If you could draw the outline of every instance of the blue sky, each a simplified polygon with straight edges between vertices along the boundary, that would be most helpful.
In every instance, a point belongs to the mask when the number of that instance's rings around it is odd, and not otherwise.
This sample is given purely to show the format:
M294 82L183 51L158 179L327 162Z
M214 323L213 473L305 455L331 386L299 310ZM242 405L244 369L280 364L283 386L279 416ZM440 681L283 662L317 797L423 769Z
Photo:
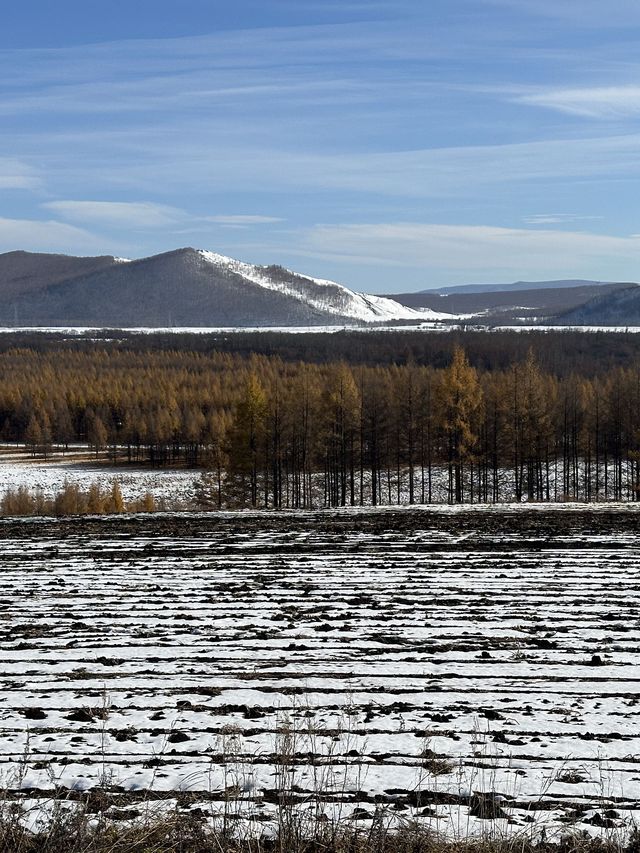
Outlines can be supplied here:
M6 5L0 33L0 252L16 249L139 257L189 244L258 263L276 263L372 292L396 292L446 284L575 277L640 281L640 4L635 0L243 0L211 0L24 0Z

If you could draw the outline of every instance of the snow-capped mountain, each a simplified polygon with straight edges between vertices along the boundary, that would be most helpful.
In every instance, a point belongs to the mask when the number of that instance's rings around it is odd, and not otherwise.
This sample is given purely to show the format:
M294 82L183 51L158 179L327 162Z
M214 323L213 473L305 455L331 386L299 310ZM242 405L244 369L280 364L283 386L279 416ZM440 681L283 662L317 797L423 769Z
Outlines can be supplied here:
M111 257L85 258L17 252L0 255L0 326L26 326L197 327L291 326L362 324L400 320L428 321L448 317L429 309L407 307L389 298L354 292L337 283L302 275L279 266L257 266L204 250L185 248L138 260Z
M226 270L264 288L287 296L305 303L315 310L363 322L380 322L397 319L439 319L447 316L427 309L426 311L408 308L389 298L355 292L336 282L303 275L279 266L258 266L246 263L212 252L199 250L199 254L217 270Z

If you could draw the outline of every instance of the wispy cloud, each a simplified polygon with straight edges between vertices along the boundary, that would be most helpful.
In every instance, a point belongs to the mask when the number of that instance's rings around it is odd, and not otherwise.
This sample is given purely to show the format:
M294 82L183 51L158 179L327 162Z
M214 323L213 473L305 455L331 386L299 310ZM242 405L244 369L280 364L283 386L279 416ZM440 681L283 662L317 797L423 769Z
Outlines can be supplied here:
M555 110L566 114L598 119L617 119L640 114L640 86L633 85L575 88L557 88L519 96L513 99L518 103Z
M640 8L635 0L609 0L605 7L600 0L543 0L481 0L485 5L501 7L520 13L525 13L535 17L543 17L567 22L574 28L595 27L602 29L617 27L629 27L640 21Z
M96 223L102 225L123 227L146 228L155 228L171 225L184 219L185 215L184 211L165 205L150 203L64 200L44 203L42 207L72 221Z
M211 75L203 72L168 77L154 76L142 80L85 82L49 87L27 94L19 92L11 96L0 97L0 113L7 115L24 115L32 112L65 114L113 114L154 112L165 113L170 110L180 114L206 108L224 109L235 106L239 102L280 101L289 105L306 104L311 100L319 104L374 102L376 87L372 84L331 76L321 80L315 79L308 72L295 81L286 78L285 73L272 71L264 74L261 82L247 78L244 84L239 83L237 73Z
M241 226L264 225L279 223L285 220L279 217L256 215L217 215L205 217L205 220L208 222L225 226Z
M238 198L250 198L250 205L264 215L281 217L281 203L275 204L271 194L320 192L378 195L409 199L475 197L478 192L501 192L513 184L542 186L547 182L549 200L561 183L640 178L640 134L578 139L553 139L528 143L360 153L302 152L295 149L264 144L249 145L216 138L215 128L208 130L201 124L199 134L187 124L182 132L160 136L93 132L52 134L47 141L47 152L41 155L41 164L52 186L61 186L78 195L90 192L94 198L107 199L115 193L152 197L160 191L166 198L189 198L201 211L201 216L218 215L202 208L211 205L212 194L225 194L225 208L238 207ZM160 211L131 208L132 213L171 217L178 206L159 205ZM86 158L66 159L64 153L70 148L86 151ZM52 208L70 217L74 209L76 218L83 210L74 203L66 210L62 207ZM92 216L111 217L110 208L94 207ZM251 209L240 212L251 216Z
M640 262L640 238L636 236L616 237L579 231L514 229L484 226L411 223L322 225L305 232L302 242L303 250L329 259L356 264L383 264L389 267L423 268L426 276L445 269L449 275L476 273L501 273L509 277L576 275L590 270L619 268L622 263L635 270Z
M638 157L623 141L549 139L530 141L510 132L512 144L467 145L479 135L463 133L459 123L469 112L469 102L498 105L510 102L587 115L640 103L640 88L580 89L538 89L501 79L469 75L468 28L457 22L454 39L440 21L408 28L395 21L270 28L216 33L192 38L124 42L50 50L0 51L0 71L3 77L0 111L17 127L15 141L44 167L54 193L98 194L101 188L120 187L145 196L164 186L172 195L223 188L264 193L278 187L378 193L419 198L465 193L469 188L504 182L617 174ZM50 123L46 134L31 132L33 115ZM465 55L467 79L458 75L461 46ZM454 137L463 144L445 144L444 137ZM71 144L82 156L69 158ZM441 73L452 62L450 74ZM4 127L5 140L12 128Z
M430 87L434 96L460 80L442 80L443 65L459 66L461 48L468 60L483 60L486 41L500 44L502 52L510 50L506 34L489 27L485 32L479 19L465 26L458 20L457 39L453 39L447 24L439 21L421 22L414 14L411 25L397 19L279 27L251 28L178 38L124 41L52 49L0 50L0 71L3 83L0 99L0 114L18 119L37 111L46 116L97 116L105 120L114 115L156 113L165 122L192 112L208 110L222 118L230 113L239 122L238 104L252 105L254 123L266 105L271 113L277 105L279 118L295 111L307 113L315 106L326 107L363 105L391 109L396 105L419 99L422 109ZM380 8L391 9L399 5L386 3ZM372 4L357 4L361 11Z
M550 225L552 224L565 225L577 222L603 220L602 216L583 215L567 213L549 213L547 214L535 214L523 217L523 223L530 225Z
M435 37L425 40L425 32L408 32L394 22L367 22L244 29L187 37L150 40L136 40L52 49L0 50L4 93L44 90L53 91L85 82L112 84L143 92L147 86L159 86L163 80L170 88L181 81L187 94L194 80L200 85L207 80L217 88L241 89L245 85L272 85L277 76L287 87L295 87L296 81L309 79L310 72L318 79L323 71L334 77L336 67L361 67L366 63L395 61L403 48L407 60L425 60L431 55L441 58L443 50L452 51ZM282 73L295 68L296 74Z
M409 9L411 5L404 0L305 0L305 10L324 12L330 11L334 13L342 14L359 13L368 16L373 16L381 12L388 13L397 13L399 8ZM299 0L276 0L276 5L293 10L300 9Z
M198 141L193 142L188 134L181 138L142 141L146 151L142 160L123 149L117 165L99 175L88 163L67 164L65 180L73 180L79 183L97 181L123 182L149 192L161 182L166 188L187 190L198 195L216 190L234 192L271 192L317 190L354 192L411 198L465 197L489 186L500 187L506 184L549 181L597 180L619 176L640 176L640 134L582 139L558 139L516 144L440 148L355 154L309 153L270 146L222 146L214 140L203 145L202 132Z
M174 232L183 234L217 225L223 227L246 227L266 225L283 222L283 218L256 214L233 214L199 215L172 206L150 202L124 202L81 200L60 200L42 203L41 207L56 214L66 220L83 223L89 222L106 228L151 230L179 226Z
M84 229L54 220L42 220L0 218L0 251L10 251L20 249L32 251L88 254L92 252L109 252L109 245L108 241Z
M22 190L34 190L41 186L41 181L32 168L20 161L15 159L0 157L0 189L7 190L15 189Z

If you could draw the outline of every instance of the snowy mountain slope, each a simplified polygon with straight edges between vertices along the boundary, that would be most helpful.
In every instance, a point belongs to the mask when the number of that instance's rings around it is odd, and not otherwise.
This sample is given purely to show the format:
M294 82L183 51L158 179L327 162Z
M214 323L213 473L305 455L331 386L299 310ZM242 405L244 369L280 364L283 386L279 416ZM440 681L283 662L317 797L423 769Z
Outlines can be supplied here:
M409 308L389 298L355 292L340 284L332 281L303 275L279 266L257 266L204 250L198 250L201 256L217 269L226 269L264 288L275 291L305 302L314 309L364 322L382 322L395 319L422 320L451 319L449 315L429 309L415 309Z

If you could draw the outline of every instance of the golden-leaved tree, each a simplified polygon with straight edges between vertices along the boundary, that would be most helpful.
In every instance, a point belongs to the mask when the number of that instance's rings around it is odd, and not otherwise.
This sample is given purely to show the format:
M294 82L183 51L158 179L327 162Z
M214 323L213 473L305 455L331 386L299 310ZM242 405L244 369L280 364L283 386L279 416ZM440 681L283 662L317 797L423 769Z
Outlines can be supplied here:
M478 435L478 423L483 401L477 370L471 366L463 349L456 347L449 367L442 372L438 388L438 401L440 412L440 423L443 436L445 455L448 471L449 502L460 503L464 502L464 473L467 466L473 465Z
M265 436L267 409L267 396L264 388L256 373L252 371L247 377L241 397L236 406L229 434L228 459L229 465L227 483L229 498L235 503L257 507L259 500L261 472L264 465L265 449Z

